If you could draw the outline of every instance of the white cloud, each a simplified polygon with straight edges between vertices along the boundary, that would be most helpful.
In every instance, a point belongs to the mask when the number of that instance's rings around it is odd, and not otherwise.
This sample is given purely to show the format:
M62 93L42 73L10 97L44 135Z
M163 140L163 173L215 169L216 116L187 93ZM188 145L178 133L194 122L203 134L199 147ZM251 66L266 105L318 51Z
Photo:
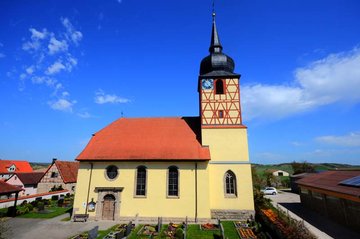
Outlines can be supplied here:
M62 63L61 61L56 61L56 62L49 66L46 71L45 73L48 75L53 75L60 72L61 70L65 70L66 68Z
M91 115L87 112L81 112L83 113L78 113L77 115L82 118L91 118Z
M31 76L31 80L33 84L44 84L48 86L48 87L55 88L56 91L56 86L57 80L46 76L33 76L32 78Z
M347 135L339 136L325 136L317 137L316 140L317 141L325 144L341 146L350 147L359 147L360 145L360 132L352 132Z
M57 101L53 101L49 102L48 103L52 109L61 111L66 112L70 112L70 114L73 110L73 105L77 102L75 101L71 101L61 98L63 99L58 99Z
M28 75L29 75L33 74L35 69L34 70L34 66L29 66L31 67L26 68L26 70L25 70Z
M102 90L100 89L96 92L95 93L95 99L94 97L95 103L99 104L112 103L126 103L130 102L130 100L125 98L123 98L113 94L104 94L106 93Z
M43 39L45 39L47 37L48 33L46 29L43 29L41 32L36 30L37 29L31 28L29 30L32 34L31 38L34 40Z
M52 55L59 52L66 52L68 49L68 45L66 41L64 40L60 40L62 41L57 40L54 36L52 36L48 45L49 53L51 55Z
M315 109L321 106L339 102L356 103L360 103L360 49L356 48L353 51L336 54L332 54L322 60L316 61L303 68L299 68L295 70L295 78L291 84L273 85L255 84L242 86L242 101L245 120L260 119L272 120L283 118L300 113Z
M68 18L63 18L62 21L63 26L66 28L66 33L65 35L67 39L71 41L76 45L80 42L83 36L81 32L76 30L69 20Z
M29 28L29 30L31 33L31 40L24 43L23 44L22 48L23 50L31 52L32 51L36 51L41 48L41 40L44 40L49 34L46 29L44 29L41 31L39 31L34 28Z

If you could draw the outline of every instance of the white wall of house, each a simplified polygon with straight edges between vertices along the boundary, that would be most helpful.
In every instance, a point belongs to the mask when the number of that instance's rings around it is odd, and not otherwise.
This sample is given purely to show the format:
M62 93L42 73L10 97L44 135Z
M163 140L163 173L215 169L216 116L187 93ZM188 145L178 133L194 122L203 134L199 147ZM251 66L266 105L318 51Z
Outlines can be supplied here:
M37 193L37 185L24 185L21 180L16 176L18 175L13 175L13 176L9 178L6 182L9 184L20 187L24 190L20 192L19 191L19 196L25 196L32 195Z
M278 170L272 173L274 174L272 175L277 176L289 176L289 173L285 171L281 170Z

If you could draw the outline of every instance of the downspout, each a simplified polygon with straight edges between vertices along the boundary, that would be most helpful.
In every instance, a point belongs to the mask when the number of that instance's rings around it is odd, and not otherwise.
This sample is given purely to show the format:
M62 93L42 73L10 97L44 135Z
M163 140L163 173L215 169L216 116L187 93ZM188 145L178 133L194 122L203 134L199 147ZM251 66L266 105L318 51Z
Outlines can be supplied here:
M85 214L87 214L88 208L89 197L91 182L92 177L93 163L90 163L91 167L90 172L89 182L87 196L86 205Z
M196 162L195 165L195 222L197 222L198 218L197 220L198 214L197 216L198 212L198 197L197 193L198 195L197 183L198 179L197 181L197 168L198 166Z

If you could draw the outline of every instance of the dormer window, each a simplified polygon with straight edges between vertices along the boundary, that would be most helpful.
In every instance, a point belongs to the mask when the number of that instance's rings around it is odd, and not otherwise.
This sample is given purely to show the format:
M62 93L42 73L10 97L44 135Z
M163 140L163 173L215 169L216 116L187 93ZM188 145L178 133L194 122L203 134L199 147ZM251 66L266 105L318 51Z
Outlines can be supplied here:
M215 88L215 93L218 94L224 94L224 84L222 79L218 79L217 81L216 79Z

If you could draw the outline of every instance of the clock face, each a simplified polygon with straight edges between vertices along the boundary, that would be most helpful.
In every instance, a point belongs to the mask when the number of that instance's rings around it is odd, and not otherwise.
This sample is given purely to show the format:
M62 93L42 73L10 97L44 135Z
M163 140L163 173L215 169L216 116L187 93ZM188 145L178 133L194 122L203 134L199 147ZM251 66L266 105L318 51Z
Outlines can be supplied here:
M213 89L213 79L202 79L202 89L207 89L205 90Z

